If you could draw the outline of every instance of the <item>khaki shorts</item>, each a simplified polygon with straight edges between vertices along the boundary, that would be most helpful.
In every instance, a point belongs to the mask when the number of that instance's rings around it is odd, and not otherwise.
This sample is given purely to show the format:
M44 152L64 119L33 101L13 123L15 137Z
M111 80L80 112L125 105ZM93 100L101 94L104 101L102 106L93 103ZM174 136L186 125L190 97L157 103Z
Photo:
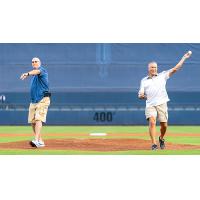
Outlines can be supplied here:
M163 103L165 104L157 105L159 106L148 107L145 109L145 113L147 121L150 117L155 117L155 120L158 116L158 120L161 122L167 122L168 120L168 110L167 103Z
M39 121L46 122L46 118L48 109L48 107L50 104L50 98L48 97L44 97L40 102L36 103L30 103L29 109L28 122L29 123L36 123L34 122Z

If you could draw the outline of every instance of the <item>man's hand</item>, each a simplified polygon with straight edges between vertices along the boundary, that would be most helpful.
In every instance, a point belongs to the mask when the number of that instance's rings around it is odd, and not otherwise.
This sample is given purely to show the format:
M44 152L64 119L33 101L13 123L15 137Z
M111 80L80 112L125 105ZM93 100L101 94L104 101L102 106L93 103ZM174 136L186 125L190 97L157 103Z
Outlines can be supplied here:
M191 58L189 57L193 54L191 53L193 52L189 51L182 57L186 59Z
M138 98L142 99L146 99L147 98L145 94L143 93L139 93L138 96Z
M22 80L26 79L29 75L28 73L23 73L20 78Z

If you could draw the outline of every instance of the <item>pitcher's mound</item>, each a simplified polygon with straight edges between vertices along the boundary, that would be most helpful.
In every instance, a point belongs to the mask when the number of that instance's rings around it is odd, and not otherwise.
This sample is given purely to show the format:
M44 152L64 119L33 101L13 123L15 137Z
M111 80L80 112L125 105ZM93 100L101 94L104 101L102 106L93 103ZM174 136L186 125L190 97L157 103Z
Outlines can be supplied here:
M60 150L72 150L91 151L118 151L139 150L150 150L151 145L150 141L141 139L48 139L50 140L45 140L46 147L41 148L43 149ZM21 142L0 143L0 149L36 149L29 145L29 141L19 141ZM177 144L170 143L166 143L166 149L169 150L183 150L200 149L200 145Z

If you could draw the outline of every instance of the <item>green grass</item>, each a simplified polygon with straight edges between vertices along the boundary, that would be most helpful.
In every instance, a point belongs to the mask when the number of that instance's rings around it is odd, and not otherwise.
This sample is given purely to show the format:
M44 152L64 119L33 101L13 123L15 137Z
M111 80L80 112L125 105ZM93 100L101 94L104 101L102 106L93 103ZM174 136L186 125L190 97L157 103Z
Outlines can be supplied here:
M98 132L117 133L143 133L147 132L148 128L147 126L48 126L44 126L43 131L43 133L81 133ZM168 128L168 132L179 133L200 133L200 126L169 126ZM31 130L29 126L0 126L0 133L12 133L10 134L17 133L31 133ZM157 127L157 131L159 131L159 127Z
M66 150L44 150L40 149L32 150L33 149L26 151L28 150L11 149L13 150L0 150L0 155L200 155L200 150L167 150L149 151L145 150L125 151L108 151L104 152L92 151L84 151Z
M59 139L64 138L91 138L88 133L97 132L105 132L109 135L105 137L91 137L94 138L133 138L144 139L149 140L148 130L148 126L47 126L43 128L42 132L44 139L51 139L55 138ZM8 150L0 150L0 155L63 155L200 155L200 150L168 150L152 152L153 151L143 151L139 150L135 151L124 151L106 152L86 151L52 150L39 149L33 150L15 150L12 149ZM197 133L200 133L200 126L169 126L168 131L170 133L166 138L168 142L179 144L185 144L200 145L200 137ZM30 126L0 126L0 142L8 142L23 141L27 141L32 139L32 131ZM140 133L136 136L129 136L117 135L113 136L111 133L115 134L130 133ZM190 133L198 135L196 136L177 136L182 133ZM1 137L1 134L7 134L12 137ZM171 132L177 134L176 136L170 136ZM62 136L58 136L55 134L63 134ZM80 136L73 135L71 134L80 134ZM23 136L15 135L17 134L23 134ZM159 126L156 130L159 131ZM146 136L144 135L146 132Z
M147 128L144 126L101 126L47 126L43 128L43 133L87 133L94 132L121 133L142 133L146 132ZM30 127L26 126L1 126L0 129L0 133L12 133L10 134L17 133L31 133L31 131Z

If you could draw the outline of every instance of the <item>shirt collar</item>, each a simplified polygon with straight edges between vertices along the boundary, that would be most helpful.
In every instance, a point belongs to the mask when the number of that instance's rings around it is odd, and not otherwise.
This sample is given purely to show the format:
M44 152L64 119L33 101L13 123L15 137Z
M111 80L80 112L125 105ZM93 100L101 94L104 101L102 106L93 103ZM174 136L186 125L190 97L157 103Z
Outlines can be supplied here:
M155 77L159 75L158 74L154 75L153 77L151 77L148 75L147 74L147 79L153 79L151 78Z

